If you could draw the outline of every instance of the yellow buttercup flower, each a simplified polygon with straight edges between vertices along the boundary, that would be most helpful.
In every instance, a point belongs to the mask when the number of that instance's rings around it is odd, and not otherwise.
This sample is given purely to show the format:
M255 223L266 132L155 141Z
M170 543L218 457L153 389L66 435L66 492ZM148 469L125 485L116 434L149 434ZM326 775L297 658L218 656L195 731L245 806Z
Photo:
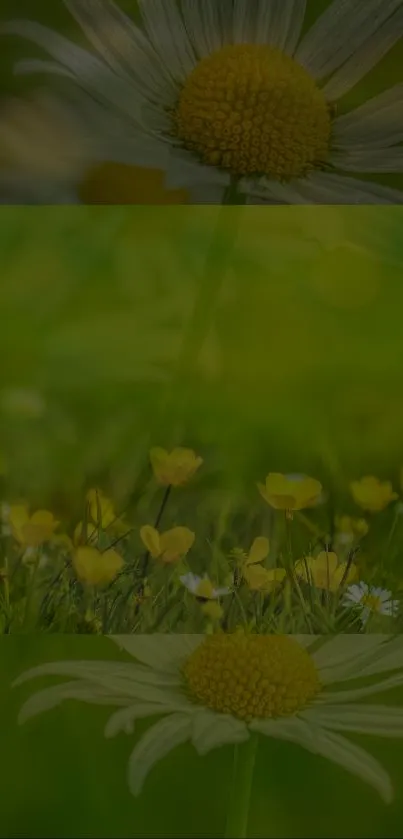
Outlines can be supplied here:
M99 488L91 488L88 492L86 498L89 516L91 523L97 526L97 528L103 530L110 529L122 534L127 531L128 527L122 519L117 516L112 500L107 497Z
M259 564L265 560L269 554L270 546L269 540L265 537L256 537L253 542L248 555L240 554L241 560L241 573L250 590L259 591L270 592L280 585L286 575L286 570L278 568L268 570Z
M267 476L265 484L258 483L258 487L261 494L268 504L276 509L291 512L314 506L319 501L323 490L320 482L312 478L303 476L299 477L292 477L279 473L271 473Z
M167 564L174 563L185 557L195 541L195 535L192 531L185 527L176 527L164 532L160 534L157 529L148 525L144 525L140 530L140 535L143 542L152 557L158 559Z
M352 563L347 572L347 564L343 563L339 564L337 555L333 552L322 551L316 558L309 556L296 562L294 566L294 571L297 577L307 583L319 589L336 593L343 580L346 585L357 580L358 574L356 566Z
M150 204L154 205L186 204L189 200L189 193L181 189L166 189L164 172L160 170L138 167L115 163L103 163L95 167L90 168L86 173L78 191L83 204L113 204L118 205L131 204Z
M355 518L345 515L339 515L335 517L335 524L338 536L341 541L350 542L356 539L363 538L369 532L369 526L367 522L364 518Z
M22 504L20 505L11 505L8 512L8 523L11 529L12 534L18 543L24 547L38 547L44 543L51 540L59 523L50 511L44 510L38 510L31 515L27 505Z
M92 586L101 587L113 581L123 566L124 562L121 556L113 549L101 552L95 548L88 546L83 546L78 548L73 555L73 566L78 579L84 584Z
M286 570L281 568L267 569L258 565L257 566L247 567L244 569L243 574L245 580L250 590L255 591L261 591L267 593L271 592L282 583L286 575Z
M383 510L394 500L398 499L398 494L394 491L390 481L386 481L382 482L377 478L373 476L367 476L350 483L350 487L352 495L355 501L361 508L370 512L379 512Z
M74 531L73 541L75 546L83 545L88 544L93 544L96 542L98 535L98 527L93 524L89 522L85 522L81 521L76 527Z
M163 485L176 487L185 484L192 478L203 462L203 459L196 454L192 449L178 447L169 452L160 447L155 447L150 450L150 460L156 480Z

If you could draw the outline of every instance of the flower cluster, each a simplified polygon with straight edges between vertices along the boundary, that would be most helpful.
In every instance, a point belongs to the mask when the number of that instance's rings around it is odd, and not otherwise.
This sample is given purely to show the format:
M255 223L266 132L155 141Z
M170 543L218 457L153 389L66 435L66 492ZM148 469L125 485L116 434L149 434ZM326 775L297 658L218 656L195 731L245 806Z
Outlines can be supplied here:
M307 475L271 473L255 487L255 502L261 523L247 540L237 532L236 514L228 513L226 527L212 539L211 526L198 515L198 504L186 505L186 484L198 481L203 460L193 449L180 447L169 451L157 446L150 451L150 505L116 512L114 501L97 487L87 491L81 520L66 522L49 510L33 508L20 500L2 503L1 527L4 558L0 577L2 631L18 631L25 626L56 631L91 632L134 632L231 631L239 627L255 633L280 631L353 632L381 629L388 623L400 626L400 585L391 561L396 554L401 504L391 483L368 475L350 482L350 503L367 513L367 517L344 512L328 515L327 493L320 481ZM389 530L385 544L376 536L383 518ZM378 559L368 556L372 538ZM248 510L241 511L246 523Z

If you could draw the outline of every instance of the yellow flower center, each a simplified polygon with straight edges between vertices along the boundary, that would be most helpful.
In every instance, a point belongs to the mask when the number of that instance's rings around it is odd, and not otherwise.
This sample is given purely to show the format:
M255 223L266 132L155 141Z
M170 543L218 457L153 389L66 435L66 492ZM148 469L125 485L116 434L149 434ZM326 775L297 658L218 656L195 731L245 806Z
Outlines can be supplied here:
M365 595L362 599L361 603L365 607L372 611L376 612L380 610L382 603L381 599L374 595Z
M188 77L183 87L173 116L175 132L186 148L199 156L204 163L222 167L239 176L265 175L273 179L285 180L306 175L312 168L320 166L326 159L329 151L331 127L331 112L324 96L306 70L282 52L267 46L242 44L227 46L202 59Z
M321 689L316 666L308 653L293 637L283 636L244 635L238 633L230 635L218 634L208 636L191 655L183 667L183 673L190 699L220 713L226 713L247 721L256 718L269 718L291 715L306 705Z

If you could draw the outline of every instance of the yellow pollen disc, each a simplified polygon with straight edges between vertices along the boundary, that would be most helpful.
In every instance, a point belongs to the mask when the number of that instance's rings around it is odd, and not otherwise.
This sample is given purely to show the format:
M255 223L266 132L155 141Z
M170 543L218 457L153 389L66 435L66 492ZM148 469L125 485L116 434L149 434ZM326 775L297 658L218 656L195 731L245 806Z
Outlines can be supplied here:
M379 597L372 595L365 595L362 599L361 604L366 607L372 611L379 611L381 606L381 600Z
M247 721L256 718L272 718L291 715L303 707L320 691L321 687L316 667L308 652L289 636L274 636L245 635L237 633L232 635L216 634L207 637L191 655L183 667L183 673L190 699L217 712L229 714Z
M199 156L204 163L230 170L233 175L242 176L265 175L272 179L283 180L304 176L313 168L321 166L326 160L329 152L331 129L331 111L325 97L305 69L279 50L262 45L234 45L225 47L201 60L188 77L182 89L174 114L174 132L186 148Z

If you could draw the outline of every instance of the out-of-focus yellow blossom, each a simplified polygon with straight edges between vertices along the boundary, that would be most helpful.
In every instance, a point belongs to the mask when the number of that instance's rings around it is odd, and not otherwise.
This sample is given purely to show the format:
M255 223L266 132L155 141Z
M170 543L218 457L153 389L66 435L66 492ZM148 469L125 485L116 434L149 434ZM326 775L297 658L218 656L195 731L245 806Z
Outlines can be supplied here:
M189 200L189 194L184 190L167 189L164 180L164 173L159 170L132 166L116 163L104 163L95 167L91 167L85 174L78 188L78 192L81 202L87 204L112 204L116 205L135 204L169 205L174 204L186 204Z
M355 501L361 508L370 512L379 512L383 510L394 500L398 499L398 494L394 491L390 481L381 481L377 478L373 476L367 476L350 483L350 487L352 495Z
M335 525L337 533L337 537L339 541L347 544L364 537L369 532L369 526L367 522L364 518L355 518L345 515L337 515L335 518Z
M192 531L185 527L176 527L164 532L160 534L157 529L148 525L144 525L140 530L140 535L143 542L152 557L160 560L168 564L177 562L185 556L192 546L195 540L195 535Z
M294 571L297 577L307 583L319 589L334 592L338 590L342 582L348 584L355 581L358 577L358 572L356 566L352 562L347 572L347 563L339 563L337 555L333 552L322 551L316 558L309 556L296 562L294 566Z
M222 618L223 614L223 610L220 604L217 601L211 600L202 604L201 609L204 615L214 622L218 621Z
M31 514L27 505L21 504L19 505L11 505L8 512L8 523L11 529L11 533L20 545L27 548L31 547L35 548L51 540L59 523L50 511L44 510L39 510Z
M99 529L105 530L109 529L122 534L128 531L128 525L120 518L116 514L113 501L109 498L98 488L91 488L88 492L86 498L90 522L95 525Z
M267 569L258 565L244 568L243 575L245 580L250 590L255 591L261 591L267 593L269 593L282 584L286 575L285 569L279 568Z
M98 533L98 527L93 524L89 522L79 522L74 531L73 541L75 546L91 544L92 546L97 541Z
M268 504L274 508L280 510L284 510L290 514L295 511L310 507L315 506L321 496L323 491L321 483L315 479L308 477L295 478L279 473L270 473L266 479L265 484L258 483L258 487L261 494Z
M270 548L269 540L265 537L256 537L253 542L248 554L235 551L233 555L238 556L240 563L240 568L242 575L250 590L270 592L280 585L286 575L286 570L278 568L269 570L262 567L259 563L263 562L268 556Z
M87 546L83 546L77 548L73 555L73 565L77 578L83 583L90 586L101 587L108 584L113 581L124 565L124 561L117 551L112 549L102 552L93 547Z
M155 478L162 485L175 487L180 486L186 483L192 478L203 462L203 459L195 453L192 449L179 447L174 449L170 452L160 447L155 447L150 450L150 459Z

